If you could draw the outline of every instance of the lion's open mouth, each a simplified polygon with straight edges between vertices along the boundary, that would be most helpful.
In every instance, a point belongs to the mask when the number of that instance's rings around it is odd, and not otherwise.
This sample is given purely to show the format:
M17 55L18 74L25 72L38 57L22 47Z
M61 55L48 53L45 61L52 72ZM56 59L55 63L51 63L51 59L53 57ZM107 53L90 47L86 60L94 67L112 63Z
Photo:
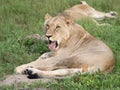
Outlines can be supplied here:
M58 47L58 45L57 41L53 41L49 40L49 49L53 51L54 50Z

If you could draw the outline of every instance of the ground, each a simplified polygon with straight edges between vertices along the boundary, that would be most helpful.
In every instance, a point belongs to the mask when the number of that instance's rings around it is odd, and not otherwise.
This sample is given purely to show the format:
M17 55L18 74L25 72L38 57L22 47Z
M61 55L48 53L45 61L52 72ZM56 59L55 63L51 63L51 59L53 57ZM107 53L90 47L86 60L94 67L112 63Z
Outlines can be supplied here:
M44 30L44 16L47 12L54 16L66 9L74 5L79 3L80 0L0 0L0 77L1 81L6 75L12 74L11 75L15 74L14 71L15 67L22 64L30 62L34 60L43 53L49 50L46 43L38 41L34 39L27 39L26 41L25 37L28 35L34 34L38 34L43 35L45 31ZM86 0L89 4L98 10L106 12L113 11L119 12L118 13L118 17L115 19L111 19L113 20L107 19L106 20L99 22L101 23L105 22L111 24L107 26L99 26L95 25L95 23L90 20L88 20L78 21L78 23L82 25L86 30L94 36L108 44L113 51L115 56L116 61L114 70L110 73L105 75L99 72L94 74L88 75L75 75L74 77L70 78L63 79L53 83L44 83L38 82L30 84L25 84L13 85L5 87L4 86L0 87L1 90L18 90L22 88L23 88L23 90L27 89L28 90L32 90L43 87L44 88L48 87L49 88L57 90L92 90L96 89L103 90L120 90L120 68L119 70L120 64L120 12L120 5L119 7L120 0Z

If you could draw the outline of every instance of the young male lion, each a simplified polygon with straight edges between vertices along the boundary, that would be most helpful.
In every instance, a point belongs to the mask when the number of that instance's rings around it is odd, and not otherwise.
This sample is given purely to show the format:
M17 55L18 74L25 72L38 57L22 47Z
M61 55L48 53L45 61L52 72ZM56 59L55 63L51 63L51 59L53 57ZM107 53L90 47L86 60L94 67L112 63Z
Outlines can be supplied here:
M104 73L108 73L109 72L113 69L114 65L114 57L112 52L110 48L105 44L101 41L97 39L91 35L86 31L85 31L83 27L74 22L74 21L70 16L63 14L59 14L58 16L52 17L50 15L46 15L45 18L46 37L48 38L49 42L49 48L50 48L52 52L46 53L37 59L37 60L30 63L26 64L16 67L15 71L18 73L23 74L23 73L28 74L28 77L31 78L37 78L46 76L50 77L61 76L71 75L77 73L93 73L99 70Z
M111 11L107 13L106 13L96 10L92 7L87 4L86 1L80 1L80 4L74 6L64 11L63 13L66 13L72 17L73 17L74 20L80 20L86 18L90 18L98 25L103 25L105 24L100 24L95 20L102 20L106 18L115 18L117 14L117 12L113 11Z

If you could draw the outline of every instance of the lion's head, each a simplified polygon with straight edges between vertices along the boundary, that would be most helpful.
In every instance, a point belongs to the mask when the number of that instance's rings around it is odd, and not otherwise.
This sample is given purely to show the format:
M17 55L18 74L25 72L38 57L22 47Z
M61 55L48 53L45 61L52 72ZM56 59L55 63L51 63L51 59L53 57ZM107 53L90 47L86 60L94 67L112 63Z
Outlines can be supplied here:
M52 50L56 50L60 48L62 44L66 42L70 36L70 31L72 27L71 27L74 22L72 18L65 14L60 14L54 17L53 17L48 14L46 14L45 17L45 22L46 36L48 38L49 42L49 48Z

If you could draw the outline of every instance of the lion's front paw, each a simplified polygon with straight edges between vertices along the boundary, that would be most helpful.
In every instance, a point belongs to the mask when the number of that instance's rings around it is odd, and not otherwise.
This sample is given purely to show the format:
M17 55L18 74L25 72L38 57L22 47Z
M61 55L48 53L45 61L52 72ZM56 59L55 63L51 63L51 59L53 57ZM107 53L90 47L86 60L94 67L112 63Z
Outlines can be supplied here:
M19 66L15 68L15 73L18 74L23 74L23 72L24 68L21 66Z
M30 66L22 65L15 68L16 75L17 74L25 74L24 70L27 68L32 67Z
M40 70L33 68L28 68L24 70L25 74L28 74L28 78L31 79L41 78L40 74L39 76Z

